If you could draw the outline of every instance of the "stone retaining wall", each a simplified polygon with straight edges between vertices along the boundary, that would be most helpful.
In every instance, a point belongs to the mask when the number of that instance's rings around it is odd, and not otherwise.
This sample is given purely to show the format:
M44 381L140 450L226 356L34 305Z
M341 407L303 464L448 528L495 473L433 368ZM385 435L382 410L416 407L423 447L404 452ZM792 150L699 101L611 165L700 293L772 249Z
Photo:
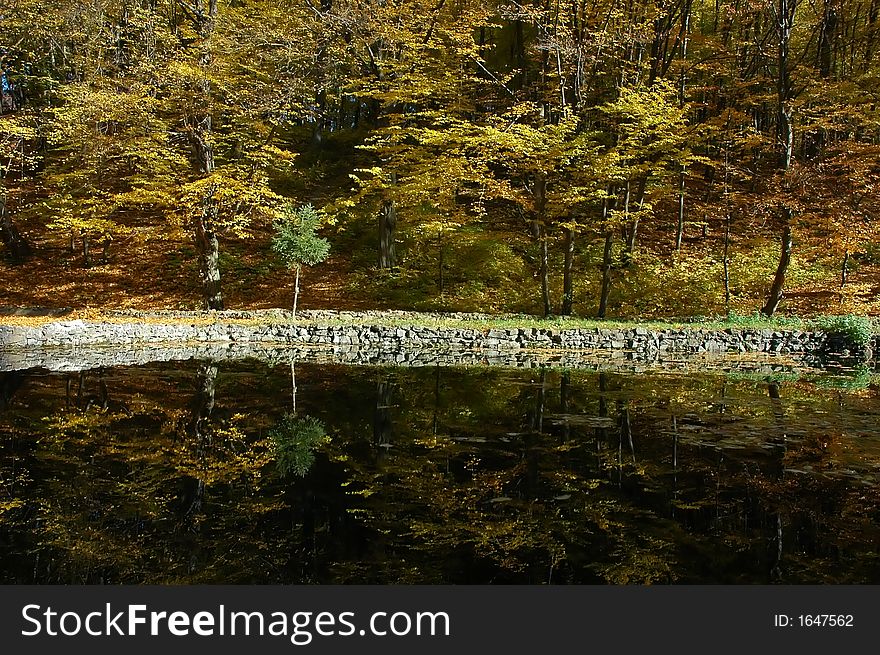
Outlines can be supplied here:
M650 361L669 355L781 355L790 360L816 366L828 354L861 355L864 360L865 353L850 353L848 348L825 333L795 330L735 329L714 330L694 328L652 330L643 327L562 329L540 328L481 329L414 326L390 327L379 324L355 323L370 318L357 314L319 312L303 313L309 322L282 320L283 313L262 314L252 323L235 322L255 316L239 312L215 313L211 322L185 322L182 316L163 322L160 316L147 321L100 322L77 320L57 321L35 326L0 325L0 351L15 351L86 346L224 344L335 346L382 352L401 352L424 349L440 351L478 351L490 354L540 350L622 352L633 358ZM320 324L321 319L331 319L337 324ZM344 324L347 316L353 324Z

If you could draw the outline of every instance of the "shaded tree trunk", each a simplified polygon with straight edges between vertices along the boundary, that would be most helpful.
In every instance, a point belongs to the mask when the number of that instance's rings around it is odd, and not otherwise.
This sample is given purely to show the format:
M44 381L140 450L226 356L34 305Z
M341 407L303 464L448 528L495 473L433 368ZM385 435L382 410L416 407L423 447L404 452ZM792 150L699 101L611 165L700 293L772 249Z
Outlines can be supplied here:
M564 316L568 316L572 314L573 306L573 271L572 273L574 254L574 231L569 227L563 227L564 239L563 287L563 288L560 314Z
M793 243L791 225L791 210L788 208L784 208L784 221L782 234L780 239L781 249L780 258L767 300L761 311L765 315L769 317L773 315L782 299L787 270L790 264L793 247Z
M729 268L730 260L729 254L730 238L730 215L728 214L725 221L724 251L723 254L723 277L725 297L725 309L728 314L730 313L730 301L731 297L730 288L730 272Z
M778 122L778 131L780 142L780 155L779 168L782 178L783 187L787 186L785 176L791 165L793 150L793 140L792 112L789 102L792 96L792 86L789 67L789 53L790 37L795 14L796 0L779 0L778 11L776 15L776 28L779 39L778 51L777 92ZM774 314L783 296L785 279L791 259L793 245L792 236L792 224L793 212L787 202L783 201L782 214L782 225L780 258L767 300L761 311L768 317Z
M541 281L541 290L543 306L543 316L549 316L552 312L549 287L549 257L546 230L546 227L542 224L537 225L537 231L539 235L540 257L540 269L539 273Z
M678 208L678 219L676 232L675 245L676 251L680 251L682 246L684 225L685 207L685 176L684 167L681 167L679 175Z
M24 260L32 255L32 249L30 245L22 235L12 221L6 209L6 195L4 191L0 191L0 238L7 249L13 261L19 262Z
M221 281L219 261L219 243L212 219L213 200L206 200L206 206L203 212L195 224L195 241L199 253L203 283L203 291L207 308L211 310L223 310L224 306L221 288Z
M204 299L208 309L215 310L224 309L221 287L221 281L219 261L219 243L216 230L217 206L214 196L216 189L212 184L203 199L203 208L194 225L195 244L199 255L203 284ZM206 73L201 86L202 97L205 107L205 113L193 118L193 124L190 129L190 140L195 170L206 177L215 171L214 149L211 140L213 128L211 114L209 110L211 91L211 84ZM211 64L213 59L210 47L210 38L213 32L217 11L217 0L209 0L206 7L204 0L197 0L196 7L195 26L204 43L205 49L200 58L200 66L206 70Z
M873 61L874 55L874 48L877 31L877 20L880 13L880 0L871 0L870 7L868 13L868 27L866 31L866 44L864 64L864 72L868 72Z
M549 285L549 257L546 224L546 178L542 175L536 175L532 191L535 210L535 218L532 223L533 235L538 242L540 255L539 275L541 284L541 291L543 307L543 316L549 316L552 312Z
M597 313L597 318L604 319L606 316L608 299L610 291L612 260L611 258L612 248L613 232L608 231L605 236L602 262L601 267L602 273L599 305Z
M608 298L610 293L612 262L612 254L613 230L608 227L605 236L602 262L600 266L602 274L601 278L600 297L599 306L597 312L597 318L606 318ZM602 209L602 222L607 225L608 217L616 204L617 195L617 191L612 185L608 190L608 195L603 202Z
M91 240L89 234L84 234L82 238L83 267L87 268L91 267L92 262L91 257L91 251L90 244Z
M383 270L387 269L392 270L396 267L397 263L395 244L395 235L397 220L396 208L393 200L386 200L383 205L379 213L378 225L379 229L379 253L378 262L379 268Z
M635 249L639 224L640 220L638 216L630 221L628 227L625 231L626 235L625 245L622 257L623 266L629 266ZM642 176L639 180L636 195L636 205L639 212L643 207L646 195L647 176ZM630 183L627 182L626 196L625 201L625 213L628 219L631 200Z

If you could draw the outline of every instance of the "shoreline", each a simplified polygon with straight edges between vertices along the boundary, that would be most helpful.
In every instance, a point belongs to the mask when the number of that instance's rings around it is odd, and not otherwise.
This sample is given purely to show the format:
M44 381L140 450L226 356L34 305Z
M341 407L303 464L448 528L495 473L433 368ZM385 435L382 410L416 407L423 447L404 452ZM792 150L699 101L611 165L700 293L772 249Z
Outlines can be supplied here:
M546 319L517 315L459 314L425 314L414 312L353 312L306 309L293 318L288 310L201 312L141 312L124 310L77 318L53 316L5 316L0 322L0 359L25 361L27 352L41 352L40 361L50 361L52 350L98 349L191 348L210 346L219 353L226 346L249 346L256 350L281 350L287 348L328 348L379 354L382 361L397 353L479 354L488 359L505 359L517 353L566 354L566 360L613 358L646 363L685 358L740 359L816 368L847 362L870 363L879 343L876 334L868 346L855 344L842 335L806 328L726 326L707 324L620 323L574 319ZM352 359L370 359L365 354Z

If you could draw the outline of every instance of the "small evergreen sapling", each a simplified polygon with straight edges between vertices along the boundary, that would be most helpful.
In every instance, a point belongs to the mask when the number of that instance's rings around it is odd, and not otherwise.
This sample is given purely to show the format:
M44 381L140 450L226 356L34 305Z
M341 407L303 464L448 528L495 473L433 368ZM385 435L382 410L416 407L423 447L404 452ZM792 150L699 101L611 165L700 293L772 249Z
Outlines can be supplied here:
M273 238L272 249L289 269L295 270L295 286L293 304L293 315L295 316L300 286L299 283L302 266L313 266L324 261L329 253L330 246L327 240L316 235L321 219L320 213L310 204L296 208L289 202L283 207L274 223L275 234Z

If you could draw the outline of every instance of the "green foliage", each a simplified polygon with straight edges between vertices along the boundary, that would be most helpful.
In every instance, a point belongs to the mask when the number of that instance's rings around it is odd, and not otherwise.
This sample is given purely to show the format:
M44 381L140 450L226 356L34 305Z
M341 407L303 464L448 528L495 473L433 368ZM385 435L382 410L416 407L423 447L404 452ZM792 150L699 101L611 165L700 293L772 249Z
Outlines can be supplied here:
M847 371L842 375L819 375L811 381L819 387L834 389L838 389L844 391L861 391L869 388L875 381L876 376L868 365L863 364Z
M400 265L393 274L371 270L358 271L351 277L347 290L350 297L357 299L379 299L395 308L428 311L493 312L517 312L534 313L538 310L535 291L536 285L530 263L524 252L528 246L522 238L505 243L492 238L480 229L466 226L458 228L445 227L442 231L409 228L401 231L399 250ZM440 281L441 260L442 264L443 288L441 294ZM363 254L364 259L371 255L371 251Z
M269 436L273 444L275 457L279 471L283 474L293 474L303 478L308 472L313 464L315 459L314 451L321 445L328 441L325 427L322 421L312 416L299 416L294 413L288 413L269 431Z
M329 254L330 244L326 239L317 236L316 232L321 222L321 214L310 204L296 208L289 202L282 209L274 223L275 232L272 243L272 249L288 268L297 269L303 266L313 266L324 261Z
M864 347L869 346L873 337L873 325L869 318L863 316L847 315L821 317L815 321L816 326L831 335L843 338L849 343L857 347Z
M646 252L637 253L622 279L612 289L612 300L617 315L628 317L653 316L669 316L684 317L712 311L723 312L722 264L713 258L696 256L665 258Z
M741 314L735 310L731 310L724 319L724 323L732 326L744 328L754 328L759 329L764 328L775 327L791 329L803 329L805 326L804 320L797 317L790 317L779 315L775 315L769 318L757 310L751 314Z

